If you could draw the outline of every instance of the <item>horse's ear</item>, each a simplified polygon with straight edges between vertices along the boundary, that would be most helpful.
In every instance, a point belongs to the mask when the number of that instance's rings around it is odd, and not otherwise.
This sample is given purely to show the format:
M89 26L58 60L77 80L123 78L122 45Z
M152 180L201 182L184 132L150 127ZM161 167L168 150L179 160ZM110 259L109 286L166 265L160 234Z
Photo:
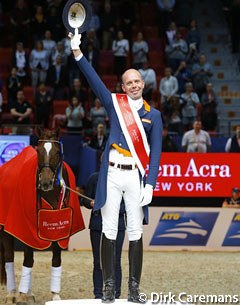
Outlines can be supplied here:
M60 134L60 127L57 127L55 133L56 138L59 138Z
M35 132L38 138L41 138L44 132L44 131L41 127L37 126Z

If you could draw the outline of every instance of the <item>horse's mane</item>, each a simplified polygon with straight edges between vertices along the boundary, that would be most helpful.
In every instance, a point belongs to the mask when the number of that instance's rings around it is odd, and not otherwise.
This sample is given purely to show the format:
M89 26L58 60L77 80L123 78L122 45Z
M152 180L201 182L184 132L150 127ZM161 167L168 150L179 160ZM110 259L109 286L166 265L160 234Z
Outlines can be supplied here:
M40 131L39 135L39 139L42 140L58 140L59 138L59 131L57 130L46 130L44 131Z

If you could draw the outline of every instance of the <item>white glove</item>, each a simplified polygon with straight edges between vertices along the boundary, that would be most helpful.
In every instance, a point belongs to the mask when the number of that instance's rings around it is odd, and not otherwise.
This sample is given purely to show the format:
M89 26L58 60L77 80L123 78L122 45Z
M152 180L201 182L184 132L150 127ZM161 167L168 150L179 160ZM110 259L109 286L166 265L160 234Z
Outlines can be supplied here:
M71 43L71 49L74 50L78 50L81 48L79 47L81 43L81 34L78 33L78 28L75 28L75 32L74 36L71 32L67 35L70 37Z
M152 200L153 192L153 186L149 184L146 184L144 188L142 190L140 196L140 206L144 206L150 204Z

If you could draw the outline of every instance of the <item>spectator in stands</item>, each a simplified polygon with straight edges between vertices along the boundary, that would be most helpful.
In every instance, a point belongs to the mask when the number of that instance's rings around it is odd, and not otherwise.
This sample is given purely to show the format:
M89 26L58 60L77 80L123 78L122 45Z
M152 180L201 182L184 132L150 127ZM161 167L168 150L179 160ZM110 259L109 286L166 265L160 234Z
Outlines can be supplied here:
M193 82L195 90L198 94L200 99L206 88L206 84L210 82L211 76L213 75L211 63L207 62L206 57L203 53L199 56L199 60L197 63L193 64L192 68Z
M89 120L91 121L92 125L92 129L95 130L97 129L97 127L100 123L106 127L106 122L107 124L108 118L107 113L105 109L101 104L100 100L97 98L95 98L94 103L95 104L94 107L91 108L89 114Z
M50 3L48 6L48 14L46 18L47 28L48 29L49 29L52 34L54 40L56 41L60 41L64 35L64 31L63 24L61 16L62 16L62 7L60 6L59 8L56 6L58 1L53 1L51 5ZM59 4L61 4L61 1L59 1Z
M189 130L192 126L197 116L198 112L198 108L200 104L200 101L197 93L193 91L193 86L191 82L187 83L186 84L186 89L184 93L180 95L180 101L182 118L182 122L184 127L184 131L185 131Z
M89 62L93 67L96 71L98 71L99 65L99 50L95 48L93 44L89 42L87 46L87 48L85 54L84 54L86 58L87 58Z
M20 124L30 124L30 117L32 113L32 108L30 104L27 100L25 100L24 92L21 90L20 89L17 93L17 99L15 103L12 103L10 110L10 112L13 118L13 123ZM16 133L19 134L28 134L29 132L29 128L27 127L20 128L22 127L18 128L17 129Z
M174 41L177 31L177 27L175 22L173 20L169 25L165 33L166 37L166 44L168 45L172 45Z
M57 42L56 47L57 48L53 49L51 57L51 61L52 65L56 65L56 60L59 55L61 58L61 64L66 67L67 66L68 56L64 49L64 47L62 41L58 41L60 42Z
M16 46L16 50L13 55L13 59L12 61L13 67L16 67L17 69L17 76L19 79L22 85L23 86L24 86L26 82L27 72L28 61L27 60L27 55L24 49L23 44L22 42L17 42Z
M44 34L44 39L42 41L43 45L43 49L47 51L48 52L48 56L51 57L54 51L55 48L56 50L56 41L52 39L52 34L50 30L46 30Z
M163 126L162 139L162 151L165 152L178 152L178 149L176 144L172 137L169 135L167 126Z
M6 85L7 91L8 106L9 104L10 106L12 102L16 102L17 97L17 93L21 88L22 90L22 84L20 79L17 75L17 70L14 66L11 70L11 74L10 75L7 79Z
M197 120L195 120L193 125L193 129L188 131L183 135L182 142L182 148L184 152L195 152L202 153L209 152L211 147L211 139L209 133L201 129L202 125L201 121Z
M206 92L202 94L201 103L202 107L201 112L201 119L204 129L208 131L212 131L216 130L218 118L217 109L217 103L218 105L217 97L213 89L213 87L212 83L208 83L206 86Z
M124 34L122 31L118 31L117 34L116 39L113 41L112 50L114 54L114 64L115 72L119 81L121 78L121 76L126 69L127 67L127 59L129 52L129 42L128 40L124 38Z
M180 31L177 31L177 32L174 39L172 44L171 45L167 45L165 49L166 54L169 66L172 68L173 72L175 72L179 65L181 61L185 60L188 52L188 46L186 40L182 38L182 35Z
M86 108L87 98L86 92L82 86L82 82L80 78L75 78L73 81L73 83L71 85L69 94L70 98L75 97L80 101L84 109Z
M195 45L198 51L200 47L200 33L198 29L196 20L194 19L192 19L190 23L190 24L189 28L187 32L186 39L187 42L189 47L192 45Z
M230 198L226 198L223 202L222 207L227 208L240 208L240 198L239 193L240 191L238 187L234 187L232 190L232 194Z
M83 119L85 115L84 109L83 108L80 102L77 97L72 97L70 105L66 108L66 114L67 124L67 128L69 133L74 132L79 132L82 130L83 124Z
M63 43L64 53L69 57L71 54L71 49L70 38L68 36L68 31L65 32L65 37L61 39L62 45Z
M31 19L29 10L25 0L17 0L15 6L10 14L10 20L12 27L13 37L19 41L24 43L24 45L28 46L29 44L29 37L30 29L29 27Z
M93 5L92 8L92 14L91 19L89 25L90 26L87 28L92 29L97 33L99 31L101 26L100 19L96 11L96 9Z
M226 144L225 149L226 152L231 152L233 153L240 152L240 125L237 125L236 128L235 135L233 137L229 138Z
M41 40L44 38L44 34L46 30L46 18L44 12L43 6L39 5L38 4L35 8L35 11L33 17L31 21L31 29L33 41L35 43L36 41Z
M36 91L35 96L36 114L36 118L37 124L43 124L45 128L48 128L49 126L49 118L53 111L53 100L51 92L48 90L47 89L44 83L40 83Z
M185 90L185 87L187 82L191 82L192 78L191 80L192 76L191 73L187 67L187 65L186 61L181 61L180 64L177 69L174 75L177 78L178 82L178 94L182 94Z
M192 70L193 65L197 63L199 60L199 53L195 44L190 44L189 46L188 53L186 57L186 62L189 69L190 70Z
M35 48L31 51L29 61L29 65L31 69L32 86L35 88L38 84L38 83L42 82L45 83L46 81L47 76L47 72L49 68L49 58L48 53L47 51L43 49L43 45L42 41L37 41L35 45Z
M105 1L104 4L103 11L100 15L100 19L102 34L102 49L104 50L108 50L112 49L112 44L114 33L114 24L116 16L115 15L112 8L110 1Z
M172 76L172 70L170 67L166 67L164 71L164 76L161 80L160 82L159 89L161 96L161 101L163 113L165 116L169 116L170 112L171 102L173 97L177 94L178 90L178 82L176 77L174 76ZM167 123L167 121L165 118L165 123Z
M166 30L169 24L171 23L173 15L173 11L175 6L175 0L163 1L165 0L156 0L156 3L158 8L159 18L158 17L159 23L159 29L161 33L164 33Z
M101 123L100 122L97 126L95 135L92 137L89 143L89 146L97 150L98 150L99 156L103 153L107 141L106 130L103 124Z
M67 94L66 85L68 83L67 76L67 68L62 63L62 57L59 55L56 59L56 63L51 65L48 71L48 75L47 84L52 87L52 93L53 99L60 100L66 99L67 98Z
M149 66L149 62L150 61L146 60L143 65L143 66L139 71L144 81L145 85L143 91L143 98L148 101L150 102L152 99L153 92L157 89L157 80L155 71Z
M174 96L172 99L171 106L169 110L168 121L168 131L171 132L178 133L176 134L182 135L183 130L183 126L182 122L181 113L180 107L179 98L178 96Z
M87 32L85 38L82 43L83 52L85 53L87 51L87 47L90 43L92 45L94 50L98 52L99 52L100 48L100 43L95 30L92 28L90 28Z
M137 34L137 38L136 41L133 42L132 49L132 66L136 69L138 70L143 68L144 63L147 61L148 51L149 51L148 44L144 39L143 41L143 34L144 33L140 32Z

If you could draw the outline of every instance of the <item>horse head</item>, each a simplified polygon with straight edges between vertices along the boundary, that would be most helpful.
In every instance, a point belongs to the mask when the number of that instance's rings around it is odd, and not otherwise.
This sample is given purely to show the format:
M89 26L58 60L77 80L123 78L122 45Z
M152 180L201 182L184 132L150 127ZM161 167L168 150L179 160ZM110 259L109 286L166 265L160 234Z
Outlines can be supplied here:
M40 132L39 139L37 148L38 160L38 178L37 176L38 183L37 188L45 192L53 190L55 185L60 185L61 176L62 172L63 156L63 151L62 144L59 139L59 131L54 132L52 131Z

